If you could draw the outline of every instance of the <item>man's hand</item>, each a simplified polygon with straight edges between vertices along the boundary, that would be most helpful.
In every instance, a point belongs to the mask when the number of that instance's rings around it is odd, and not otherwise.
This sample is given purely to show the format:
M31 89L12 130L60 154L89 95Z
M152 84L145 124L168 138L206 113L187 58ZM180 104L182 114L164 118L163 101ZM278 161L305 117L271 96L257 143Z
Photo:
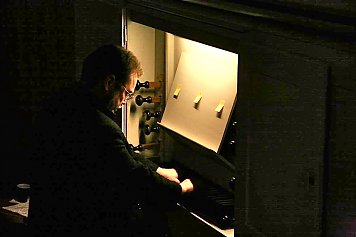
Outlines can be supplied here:
M194 187L190 179L185 179L184 181L180 183L182 189L182 193L190 192L193 191Z
M180 184L180 181L178 179L178 174L176 170L172 168L167 168L169 169L159 167L156 171L157 173L166 178L170 180L179 184Z

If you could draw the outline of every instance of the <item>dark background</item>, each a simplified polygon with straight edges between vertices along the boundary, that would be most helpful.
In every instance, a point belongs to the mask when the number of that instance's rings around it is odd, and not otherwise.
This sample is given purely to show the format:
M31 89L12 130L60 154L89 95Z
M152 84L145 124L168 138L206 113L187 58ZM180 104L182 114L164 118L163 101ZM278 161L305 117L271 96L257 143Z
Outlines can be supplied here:
M0 10L1 27L0 36L0 107L1 111L0 132L1 141L0 160L0 193L8 194L16 183L26 182L29 152L31 137L32 122L44 98L68 83L75 80L75 74L74 13L73 3L69 1L1 1Z

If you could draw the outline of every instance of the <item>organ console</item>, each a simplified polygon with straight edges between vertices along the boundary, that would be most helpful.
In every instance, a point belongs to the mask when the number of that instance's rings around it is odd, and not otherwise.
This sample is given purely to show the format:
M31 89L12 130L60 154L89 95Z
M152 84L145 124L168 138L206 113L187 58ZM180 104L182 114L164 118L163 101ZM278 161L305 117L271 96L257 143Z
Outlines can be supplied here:
M150 135L152 133L150 132L154 132L158 133L160 131L160 127L159 126L153 127L148 126L150 125L145 125L145 129L144 131L146 135Z
M235 116L231 116L236 95L237 81L237 55L229 55L229 68L225 65L226 60L213 59L214 63L203 55L197 55L193 52L182 51L179 47L170 49L164 54L155 56L155 60L143 61L148 65L158 65L167 63L163 60L168 53L178 59L167 62L171 71L164 72L164 67L156 68L158 74L162 73L162 79L155 82L143 81L137 81L135 91L143 91L135 97L136 106L143 106L136 109L134 114L130 113L129 128L139 129L139 133L135 133L134 139L138 141L139 145L130 147L135 151L142 152L145 157L155 161L162 167L175 168L179 174L179 180L191 179L194 186L194 192L184 196L178 203L178 208L193 213L222 230L231 230L234 226L234 204L235 200L234 189L236 185L234 162L236 141L235 123L227 127L229 118L235 119ZM177 37L178 45L187 45L190 51L191 45ZM160 126L147 122L153 118L159 118ZM187 236L197 235L190 228ZM217 82L213 79L218 74L222 81ZM224 157L217 153L219 147L223 151ZM149 139L154 139L161 142L157 143ZM136 49L133 42L130 47ZM166 98L175 98L167 101ZM161 41L154 43L159 45Z
M147 88L160 88L161 86L161 82L148 82L150 81L141 82L138 80L136 85L135 88L136 91L140 90L141 86L143 88L149 89Z
M199 216L212 223L222 229L228 229L233 228L235 220L234 213L234 194L231 192L229 192L220 186L215 184L209 180L198 174L194 171L181 164L176 162L173 166L179 174L181 179L188 177L191 179L194 184L195 189L190 195L184 196L180 204L185 208L195 213ZM233 177L227 182L232 192L234 186L237 178Z
M136 95L135 101L138 106L140 106L144 103L146 102L147 103L159 103L161 102L161 98L159 97L153 97L149 96L145 98L140 95L138 95L137 97Z
M150 120L152 117L157 118L159 118L161 115L161 111L150 112L149 110L145 110L144 113L146 116L146 120Z

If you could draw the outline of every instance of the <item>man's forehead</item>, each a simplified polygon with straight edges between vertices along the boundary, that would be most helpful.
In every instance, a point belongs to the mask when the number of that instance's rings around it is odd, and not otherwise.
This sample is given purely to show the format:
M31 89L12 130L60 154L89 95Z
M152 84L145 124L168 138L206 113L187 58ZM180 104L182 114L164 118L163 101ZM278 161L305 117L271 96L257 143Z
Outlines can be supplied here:
M133 80L137 79L139 77L137 72L133 72L130 74L130 78Z

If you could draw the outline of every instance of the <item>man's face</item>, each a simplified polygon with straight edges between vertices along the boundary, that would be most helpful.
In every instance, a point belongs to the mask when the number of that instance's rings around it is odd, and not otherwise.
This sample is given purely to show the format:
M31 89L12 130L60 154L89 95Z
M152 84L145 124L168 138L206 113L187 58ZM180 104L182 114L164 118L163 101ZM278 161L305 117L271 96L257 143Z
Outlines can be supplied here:
M121 86L120 90L116 93L114 93L113 104L114 109L115 111L121 108L122 106L122 105L126 104L129 94L133 94L135 90L135 88L137 81L138 78L137 73L132 73L130 76L130 80L123 86Z

